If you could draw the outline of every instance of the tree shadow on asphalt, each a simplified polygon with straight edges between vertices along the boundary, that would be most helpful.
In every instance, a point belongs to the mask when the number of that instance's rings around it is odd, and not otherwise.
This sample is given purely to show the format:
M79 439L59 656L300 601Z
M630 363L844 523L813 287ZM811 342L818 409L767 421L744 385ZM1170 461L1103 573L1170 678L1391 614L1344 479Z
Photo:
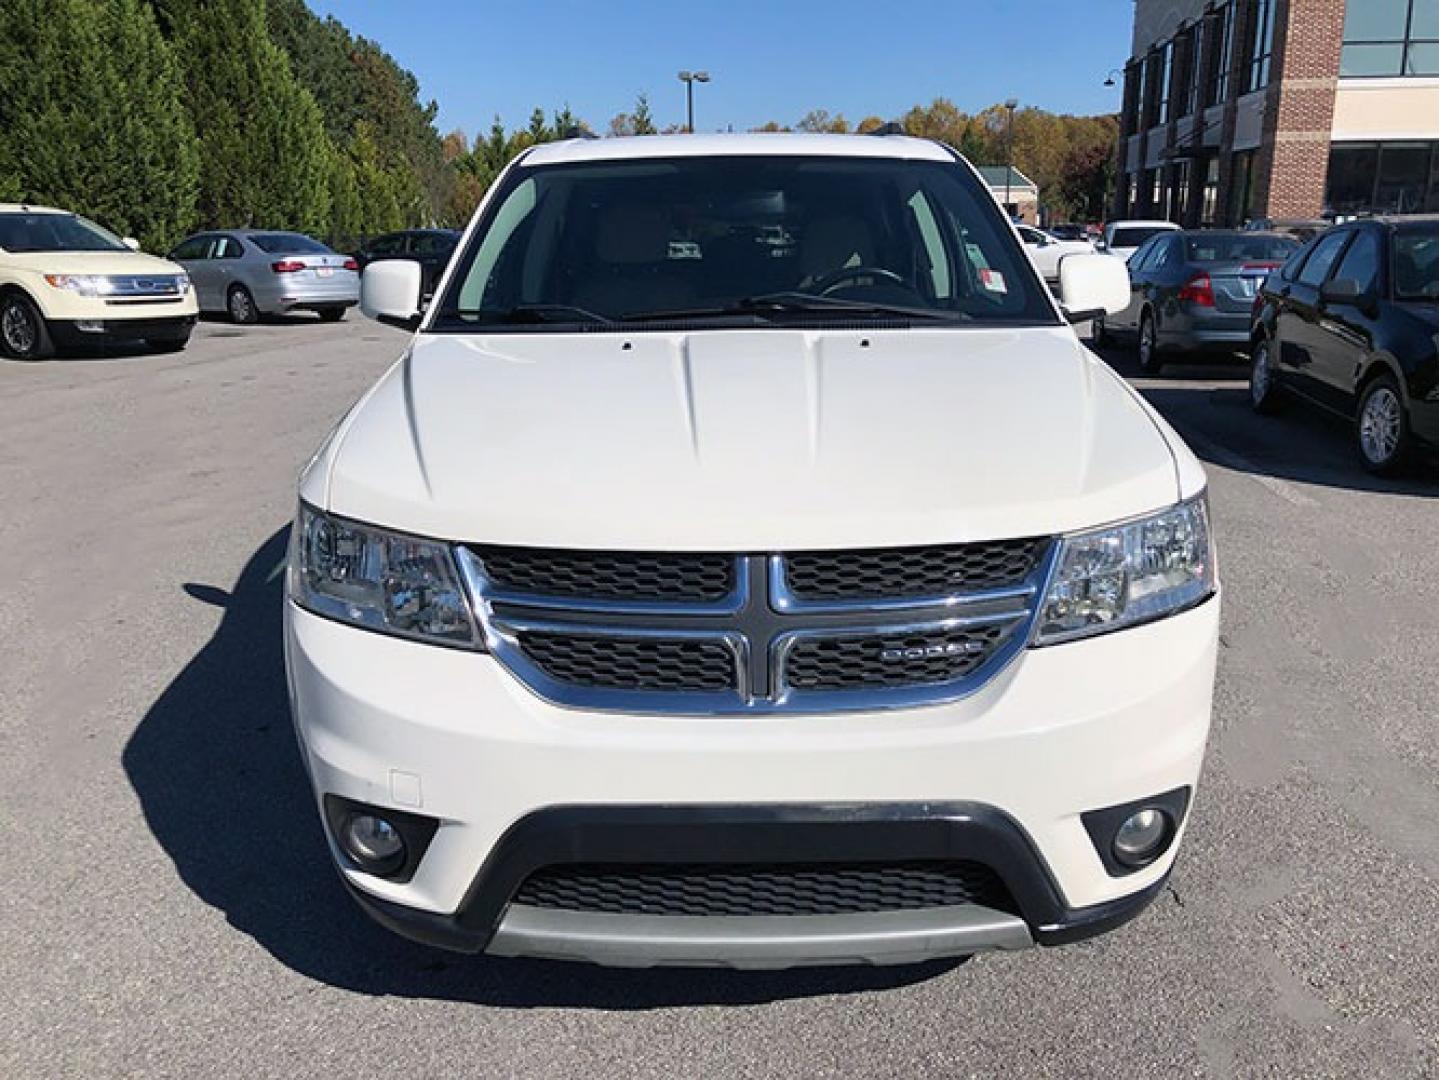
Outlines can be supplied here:
M329 985L366 994L467 1001L501 1007L570 1007L627 1010L698 1004L755 1004L790 998L891 989L932 978L957 966L955 961L900 968L820 968L778 972L662 969L629 971L574 964L451 954L410 943L372 924L347 896L333 868L292 730L283 662L281 619L282 571L289 527L277 531L251 556L232 591L193 582L182 587L191 600L224 608L218 631L151 706L125 748L122 761L151 830L190 889L292 970Z
M1179 432L1203 461L1231 470L1307 484L1368 492L1427 498L1439 498L1439 464L1431 459L1413 464L1405 475L1392 479L1365 472L1354 449L1353 423L1291 396L1284 400L1277 416L1255 415L1249 404L1247 359L1167 363L1161 374L1147 377L1139 371L1132 351L1120 347L1107 347L1098 354L1125 379L1144 379L1140 392Z

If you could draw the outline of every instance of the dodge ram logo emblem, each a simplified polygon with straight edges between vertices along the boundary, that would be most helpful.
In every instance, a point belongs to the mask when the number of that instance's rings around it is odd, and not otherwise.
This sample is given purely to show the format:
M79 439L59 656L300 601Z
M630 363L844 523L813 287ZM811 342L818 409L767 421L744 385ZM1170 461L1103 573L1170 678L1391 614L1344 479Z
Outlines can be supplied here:
M984 647L982 643L974 641L964 641L923 646L883 649L880 654L880 659L885 662L904 662L935 658L955 657L973 655L982 651Z

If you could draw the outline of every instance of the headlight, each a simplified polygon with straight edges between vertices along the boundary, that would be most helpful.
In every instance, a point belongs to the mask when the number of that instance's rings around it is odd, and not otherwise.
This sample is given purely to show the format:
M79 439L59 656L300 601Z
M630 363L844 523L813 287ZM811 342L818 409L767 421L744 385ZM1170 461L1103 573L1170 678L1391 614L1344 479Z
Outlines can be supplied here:
M43 276L47 283L55 288L74 292L82 296L93 297L108 295L113 287L110 277L103 275L69 275L63 274L51 275L47 274Z
M187 273L181 273L174 276L178 292L182 295L190 291L191 287L191 282Z
M1037 622L1035 644L1044 645L1095 635L1159 618L1197 604L1215 591L1216 579L1206 500L1203 494L1166 511L1105 529L1065 537Z
M482 648L481 639L459 581L452 553L446 544L393 533L329 516L302 505L290 556L290 596L301 606L326 617L402 637L476 649Z

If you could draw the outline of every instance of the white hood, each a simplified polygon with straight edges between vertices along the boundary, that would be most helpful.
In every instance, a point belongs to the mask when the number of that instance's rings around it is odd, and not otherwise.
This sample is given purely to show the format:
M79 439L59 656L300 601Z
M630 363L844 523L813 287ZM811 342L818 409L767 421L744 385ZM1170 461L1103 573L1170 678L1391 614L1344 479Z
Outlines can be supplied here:
M1175 457L1152 417L1122 382L1065 328L878 331L723 330L691 333L424 335L354 411L302 484L305 496L344 516L438 538L536 546L666 550L765 550L909 545L1049 534L1099 525L1172 504L1179 496Z

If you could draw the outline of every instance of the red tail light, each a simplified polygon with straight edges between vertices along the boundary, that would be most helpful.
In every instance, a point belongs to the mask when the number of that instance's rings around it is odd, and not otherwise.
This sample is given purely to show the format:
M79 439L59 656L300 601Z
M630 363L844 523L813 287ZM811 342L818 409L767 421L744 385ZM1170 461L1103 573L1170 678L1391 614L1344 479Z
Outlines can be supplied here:
M1178 295L1181 301L1187 301L1199 306L1210 307L1215 307L1215 299L1211 279L1207 273L1199 273L1190 279L1180 291Z
M282 260L272 263L271 268L275 273L283 273L298 272L307 269L306 263L294 260Z
M360 268L357 260L353 258L347 258L343 264L344 269L352 271L358 271Z

